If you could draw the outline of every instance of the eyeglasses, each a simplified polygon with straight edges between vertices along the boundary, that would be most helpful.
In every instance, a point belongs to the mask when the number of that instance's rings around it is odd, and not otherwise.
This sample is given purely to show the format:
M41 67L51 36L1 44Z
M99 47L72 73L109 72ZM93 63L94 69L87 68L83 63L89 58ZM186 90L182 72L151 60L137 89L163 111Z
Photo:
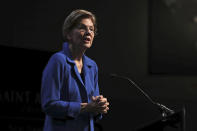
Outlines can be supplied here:
M80 32L87 32L87 31L92 34L95 33L94 26L87 26L83 24L80 24L75 28L79 29Z

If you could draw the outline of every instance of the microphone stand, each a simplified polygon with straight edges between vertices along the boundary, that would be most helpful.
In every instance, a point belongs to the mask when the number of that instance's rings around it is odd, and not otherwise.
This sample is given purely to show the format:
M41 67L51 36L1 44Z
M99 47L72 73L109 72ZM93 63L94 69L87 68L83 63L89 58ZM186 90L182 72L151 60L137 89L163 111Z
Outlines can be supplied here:
M110 74L111 78L117 78L124 79L128 81L129 81L130 84L135 86L149 101L154 105L156 105L159 109L159 110L161 113L161 115L163 119L163 121L166 121L167 118L166 117L175 113L175 112L164 105L159 103L155 101L145 92L133 81L129 78L124 76L122 76L115 74Z

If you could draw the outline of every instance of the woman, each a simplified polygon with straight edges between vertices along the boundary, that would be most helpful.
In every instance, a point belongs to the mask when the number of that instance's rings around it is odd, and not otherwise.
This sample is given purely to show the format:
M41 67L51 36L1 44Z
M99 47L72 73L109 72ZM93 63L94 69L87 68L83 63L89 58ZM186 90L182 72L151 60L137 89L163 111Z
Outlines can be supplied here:
M108 106L109 104L106 98L99 94L98 79L98 69L96 63L88 57L84 55L85 51L91 47L95 34L97 30L96 25L96 21L95 17L92 13L85 10L75 10L66 18L63 27L63 36L66 42L63 45L63 50L54 54L50 59L43 72L41 94L41 100L42 108L46 115L44 127L44 131L94 131L94 119L98 119L101 118L101 114L105 113L109 110Z

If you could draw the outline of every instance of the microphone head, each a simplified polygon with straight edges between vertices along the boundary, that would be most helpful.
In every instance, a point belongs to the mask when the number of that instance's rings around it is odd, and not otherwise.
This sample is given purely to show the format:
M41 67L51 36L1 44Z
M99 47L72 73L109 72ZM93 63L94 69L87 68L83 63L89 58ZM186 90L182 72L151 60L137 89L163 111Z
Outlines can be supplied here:
M116 74L110 74L110 77L113 78L118 77L118 75Z
M156 104L159 108L161 112L166 114L166 116L169 114L174 114L175 112L174 111L159 103L156 103Z

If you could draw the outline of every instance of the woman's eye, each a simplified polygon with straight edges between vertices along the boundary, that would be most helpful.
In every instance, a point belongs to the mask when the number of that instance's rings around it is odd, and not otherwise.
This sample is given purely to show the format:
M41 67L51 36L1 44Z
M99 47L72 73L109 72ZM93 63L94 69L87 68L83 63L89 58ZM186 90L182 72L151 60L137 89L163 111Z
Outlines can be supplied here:
M85 29L85 27L84 26L80 26L79 29Z
M84 25L79 25L77 28L82 31L84 31L91 30L89 31L94 32L94 27L90 26L91 27L87 27Z
M78 25L77 28L80 29L84 29L84 26L82 25Z
M89 30L94 32L94 28L89 28L91 29Z

